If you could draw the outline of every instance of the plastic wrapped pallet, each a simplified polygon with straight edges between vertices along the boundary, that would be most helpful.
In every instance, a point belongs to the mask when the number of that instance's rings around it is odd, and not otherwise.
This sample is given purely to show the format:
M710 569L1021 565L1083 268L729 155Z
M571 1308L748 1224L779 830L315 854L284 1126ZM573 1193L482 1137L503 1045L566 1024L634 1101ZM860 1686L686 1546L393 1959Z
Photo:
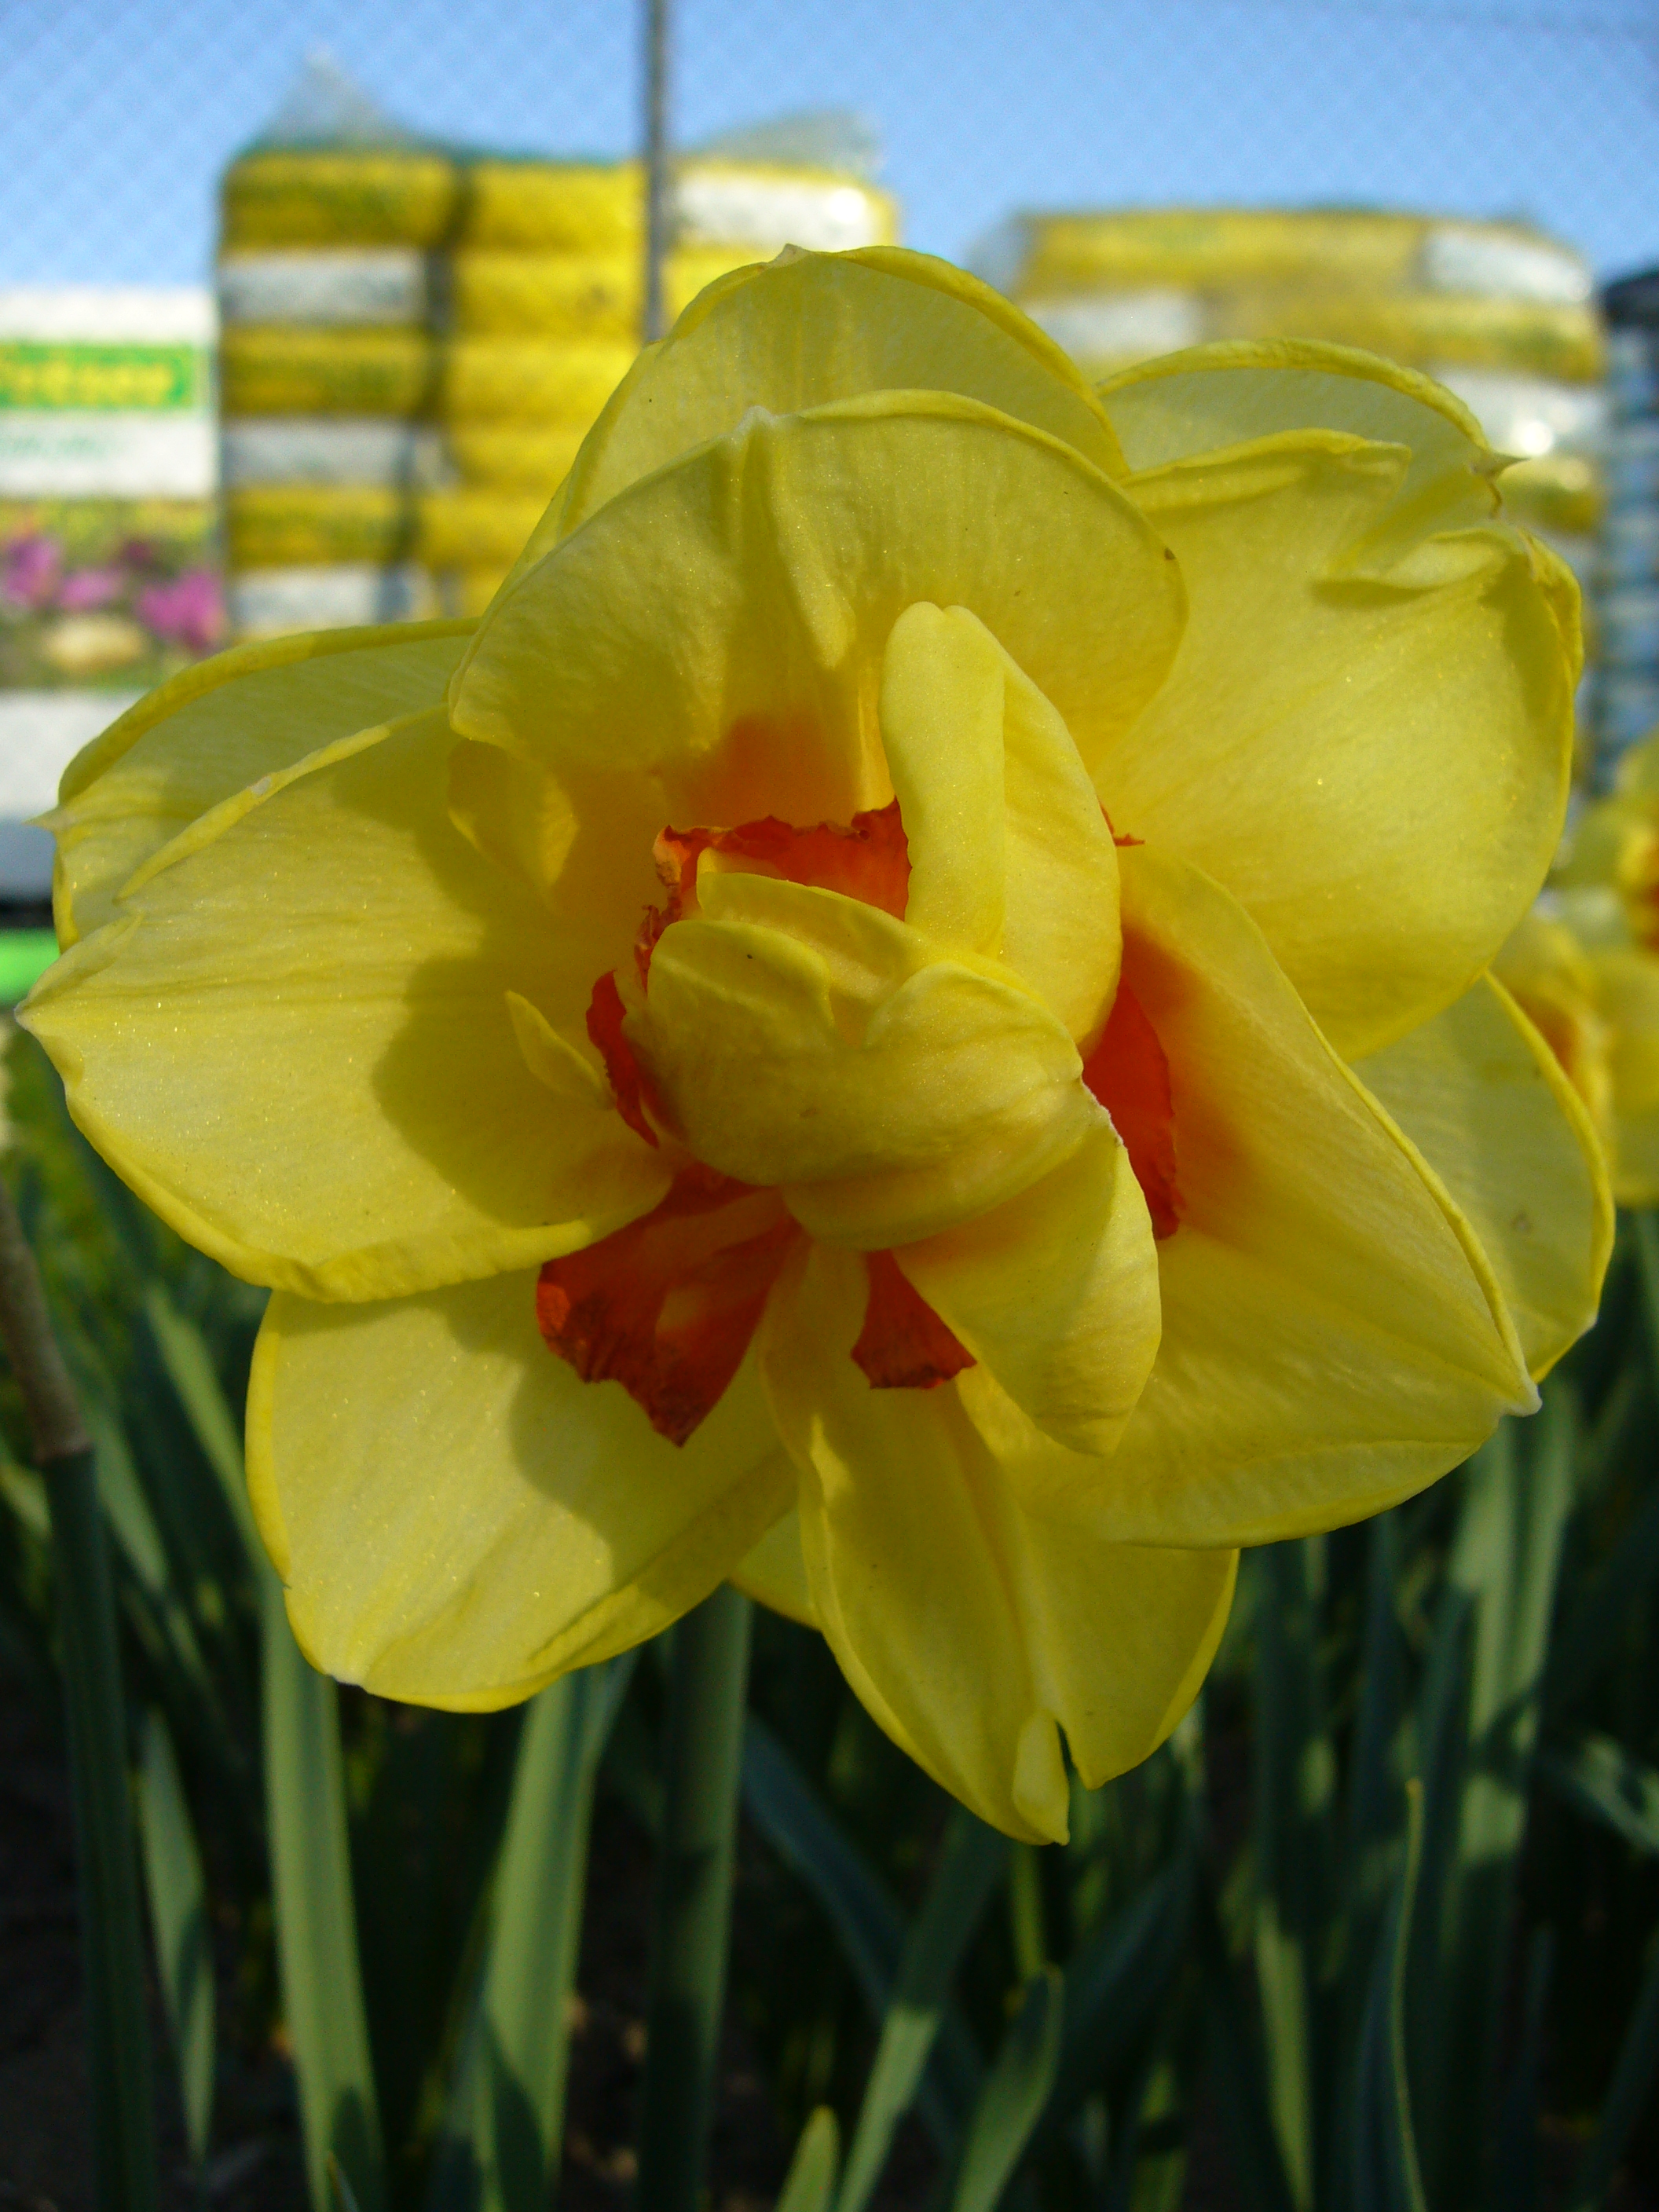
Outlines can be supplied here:
M1602 505L1605 341L1586 263L1568 247L1522 223L1479 223L1381 210L1176 210L1016 216L988 237L973 256L978 271L1006 290L1093 376L1103 379L1142 360L1211 340L1297 337L1360 347L1425 371L1463 397L1498 450L1516 458L1504 486L1516 515L1546 533L1585 575Z
M442 382L439 322L445 310L441 250L452 240L461 206L462 169L445 149L416 142L331 64L319 58L307 64L261 141L233 164L224 180L218 278L223 325L222 378L231 620L239 635L400 618L434 610L433 581L416 560L419 493L447 481L449 465L432 418Z
M220 316L222 325L295 325L343 328L380 327L424 328L432 317L432 257L412 248L335 247L222 253L217 266Z
M744 246L768 257L790 244L814 251L836 252L897 241L897 210L891 198L873 185L844 174L773 163L694 159L680 163L675 179L674 218L677 241L684 247Z
M456 424L500 423L589 425L632 363L637 349L632 343L605 338L574 339L551 343L532 338L460 337L444 348L437 410L444 420Z
M230 489L226 499L228 548L233 571L290 566L313 567L332 563L398 562L410 556L419 526L416 502L401 488L356 485L313 486L258 486Z
M569 472L586 432L586 426L574 424L526 427L521 424L450 424L447 434L450 454L464 482L472 485L540 493L545 500Z
M365 149L333 151L306 149L261 151L238 161L226 177L222 238L227 248L320 247L343 245L436 247L449 237L456 220L461 190L458 167L441 154Z
M394 419L276 416L228 418L222 427L222 465L224 484L230 490L257 486L300 485L431 488L447 481L450 468L441 434L434 428Z
M441 611L437 591L430 574L418 564L334 563L310 566L287 566L234 573L227 587L232 628L239 637L254 637L292 632L431 618Z
M896 240L897 211L890 196L854 176L787 164L690 157L676 167L672 215L677 238L686 246L743 245L769 257L787 243L828 252ZM457 240L461 247L542 253L638 252L644 233L644 179L641 165L483 161L470 168Z
M444 611L452 617L477 619L486 612L509 570L511 563L487 568L471 566L449 571L443 579Z
M226 416L330 414L411 418L430 411L437 388L439 355L434 339L420 331L255 327L227 330L220 352L222 403Z
M421 545L457 611L485 605L574 459L581 439L636 356L643 306L645 185L639 164L484 159L470 165L447 273L451 319L434 404L460 486L422 501ZM857 118L821 112L763 125L680 160L673 180L674 245L663 272L667 307L675 315L709 283L789 244L832 249L881 242L896 236L896 209L867 176L878 148Z
M468 251L455 255L450 276L453 324L459 335L607 338L630 344L636 342L642 307L642 255L634 249L602 254L556 254ZM676 316L708 283L757 258L757 249L749 245L682 249L670 255L664 275L669 313Z
M981 240L970 256L975 272L1009 295L1023 299L1165 285L1205 292L1264 287L1332 288L1358 292L1447 293L1583 305L1593 288L1581 256L1525 225L1451 222L1384 210L1262 210L1220 208L1022 214L1011 217Z
M547 502L538 495L466 487L429 494L421 500L419 514L419 550L427 565L437 572L491 571L501 576L511 567L543 514Z
M1595 382L1605 370L1605 351L1601 324L1594 307L1579 302L1432 291L1369 294L1310 286L1291 290L1242 291L1218 302L1212 312L1215 336L1245 337L1294 336L1355 346L1418 368L1441 365L1531 374L1570 383Z
M503 250L518 252L587 254L635 251L643 231L645 179L638 162L595 163L485 159L471 165L456 240L458 247Z

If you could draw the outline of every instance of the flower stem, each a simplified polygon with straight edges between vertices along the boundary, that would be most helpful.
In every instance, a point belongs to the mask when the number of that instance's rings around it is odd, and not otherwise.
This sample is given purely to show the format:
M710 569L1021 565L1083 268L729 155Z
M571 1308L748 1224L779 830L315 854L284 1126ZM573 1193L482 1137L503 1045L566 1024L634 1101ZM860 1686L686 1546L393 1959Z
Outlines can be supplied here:
M646 2067L635 2204L644 2212L696 2212L712 2113L726 1963L750 1626L749 1603L736 1589L723 1585L673 1631L672 1674L666 1735L665 1805L653 1913Z
M93 1450L50 1322L39 1273L9 1191L0 1180L0 1329L26 1408L48 1500L64 1685L73 1808L78 1862L98 2212L155 2212L157 2193L143 1959L127 1763L125 1719L111 1576Z

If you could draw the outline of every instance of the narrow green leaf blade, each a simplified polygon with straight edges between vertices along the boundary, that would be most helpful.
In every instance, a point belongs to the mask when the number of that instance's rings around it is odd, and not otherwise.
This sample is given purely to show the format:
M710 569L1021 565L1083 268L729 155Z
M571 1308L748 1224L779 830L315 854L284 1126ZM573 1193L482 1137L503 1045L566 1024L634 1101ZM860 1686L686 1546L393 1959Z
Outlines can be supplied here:
M1355 2212L1427 2212L1417 2153L1406 2057L1405 1982L1407 1960L1421 1866L1424 1826L1422 1787L1415 1780L1407 1785L1408 1826L1406 1850L1376 1948L1370 1995L1358 2047L1354 2097L1357 2115L1351 2187Z
M210 1352L198 1327L180 1313L162 1283L153 1278L146 1283L143 1296L145 1316L164 1370L206 1460L217 1478L228 1508L252 1561L258 1562L263 1553L246 1491L240 1425L225 1398Z
M1620 2161L1638 2124L1645 2113L1659 2068L1659 1940L1651 1948L1646 1975L1624 2040L1595 2135L1575 2173L1567 2202L1567 2212L1592 2212L1603 2204Z
M1592 1817L1603 1822L1643 1853L1659 1856L1659 1772L1631 1757L1617 1742L1603 1735L1589 1735L1570 1753L1547 1751L1540 1756L1540 1771L1556 1790Z
M159 1712L146 1713L141 1732L137 1800L143 1859L160 1981L178 2063L186 2135L191 2159L199 2170L210 2142L215 2077L215 1985L205 1888L200 1856L170 1735Z
M1059 1968L1049 1966L1030 1981L1020 2012L1005 2038L970 2120L952 2203L953 2212L994 2212L1042 2116L1058 2068L1064 2013L1064 1978Z
M328 2164L335 2157L362 2212L383 2212L385 2192L378 2111L358 1955L335 1684L310 1668L293 1638L276 1575L267 1567L261 1577L264 1634L264 1705L266 1796L274 1906L285 2017L298 2082L308 2187L314 2212L330 2212L335 2198Z
M801 2136L774 2212L828 2212L834 2198L839 2149L839 2129L834 2111L822 2106L813 2112Z
M811 1891L829 1918L872 2014L880 2021L890 2000L904 1944L905 1923L896 1904L766 1725L751 1712L746 1726L743 1778L744 1806L755 1824ZM964 2118L977 2096L981 2069L975 2047L959 2016L947 2010L923 2078L918 2104L939 2148L947 2158L954 2156Z
M1329 1875L1334 1856L1336 1806L1334 1760L1324 1715L1314 1547L1306 1540L1268 1546L1252 1562L1266 1601L1258 1607L1253 1837L1256 1864L1255 1963L1267 2031L1265 2050L1269 2100L1297 2212L1311 2212L1316 2175L1321 2163L1320 2118L1327 2101L1322 2069L1327 2047L1318 1971L1324 1951Z
M1128 2049L1153 2011L1162 2002L1183 1960L1191 1925L1196 1856L1196 1840L1188 1830L1171 1862L1091 1936L1067 1964L1065 2014L1060 2055L1044 2128L1063 2126L1091 2089Z
M838 2212L863 2212L885 2164L896 2130L915 2095L942 2021L951 1982L1008 1861L1008 1840L959 1807L952 1814L937 1870L903 1948L838 2198Z
M429 2194L433 2212L543 2212L556 2182L562 2138L571 1999L577 1968L595 1775L606 1735L632 1668L633 1655L556 1681L528 1704L519 1744L512 1793L489 1906L486 1947Z

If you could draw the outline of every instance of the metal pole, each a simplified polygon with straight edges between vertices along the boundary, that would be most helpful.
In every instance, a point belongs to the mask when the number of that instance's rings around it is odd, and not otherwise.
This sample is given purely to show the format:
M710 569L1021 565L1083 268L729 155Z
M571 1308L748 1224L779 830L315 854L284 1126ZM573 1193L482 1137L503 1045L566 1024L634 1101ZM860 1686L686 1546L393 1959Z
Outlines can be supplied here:
M645 0L644 104L643 127L647 202L642 337L647 344L663 337L666 327L663 282L664 264L671 244L673 217L669 160L669 0Z

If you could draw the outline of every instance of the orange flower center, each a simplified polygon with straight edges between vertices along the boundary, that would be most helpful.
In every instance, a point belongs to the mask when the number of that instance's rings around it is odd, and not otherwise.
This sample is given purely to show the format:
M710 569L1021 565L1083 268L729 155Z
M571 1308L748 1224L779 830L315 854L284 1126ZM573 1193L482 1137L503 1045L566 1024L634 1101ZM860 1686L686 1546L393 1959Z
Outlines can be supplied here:
M544 1264L537 1289L538 1320L544 1340L586 1380L621 1382L664 1437L682 1445L717 1403L740 1366L770 1291L802 1231L775 1191L744 1183L693 1160L653 1212L576 1254ZM902 920L911 871L897 800L841 823L795 827L772 816L731 829L663 830L653 854L665 898L647 910L634 950L641 983L648 988L652 953L665 931L695 908L696 866L705 851L738 860L752 872L856 897ZM1104 1031L1084 1067L1085 1082L1113 1116L1161 1237L1174 1231L1178 1218L1169 1066L1150 1021L1124 981ZM932 1389L975 1364L972 1356L912 1285L889 1250L865 1255L869 1285L864 1322L851 1355L874 1388ZM614 970L596 982L586 1018L589 1036L603 1060L620 1115L651 1146L672 1125L623 1032L625 1009Z

